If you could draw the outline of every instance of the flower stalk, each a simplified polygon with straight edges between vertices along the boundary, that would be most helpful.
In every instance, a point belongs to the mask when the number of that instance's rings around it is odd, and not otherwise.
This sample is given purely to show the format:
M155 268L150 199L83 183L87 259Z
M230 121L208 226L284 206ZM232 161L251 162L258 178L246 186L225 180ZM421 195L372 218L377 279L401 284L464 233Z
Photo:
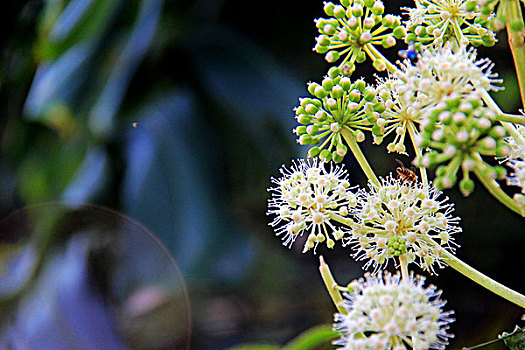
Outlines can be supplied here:
M441 254L446 263L457 271L480 285L505 299L525 309L525 296L507 287L496 281L476 270L456 257L448 251L442 250Z
M324 260L323 256L320 256L319 261L320 259L320 264L319 269L322 279L333 302L339 312L343 314L347 313L346 309L342 306L343 300L341 293L339 292L338 285L333 277L329 267Z
M368 163L357 142L353 134L349 130L343 129L341 134L347 143L354 156L360 165L365 174L370 181L379 186L379 181L377 177L372 169Z

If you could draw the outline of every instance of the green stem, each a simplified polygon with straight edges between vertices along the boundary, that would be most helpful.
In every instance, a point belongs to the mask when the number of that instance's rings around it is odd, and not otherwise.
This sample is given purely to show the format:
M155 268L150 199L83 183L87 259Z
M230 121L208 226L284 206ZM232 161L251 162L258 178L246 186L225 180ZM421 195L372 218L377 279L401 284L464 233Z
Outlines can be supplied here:
M518 0L507 0L505 1L501 1L501 6L505 6L504 11L505 20L507 27L507 31L509 44L513 57L518 80L522 104L525 105L525 44L523 36L524 30L515 31L511 29L512 24L517 23L523 23L523 18L521 10L520 1Z
M525 125L525 116L521 115L516 115L512 114L502 113L503 114L498 114L497 119L500 121L505 122L509 122L511 123Z
M413 122L409 122L407 128L416 154L416 158L421 158L422 154L421 149L417 146L415 142L417 134ZM422 167L419 167L423 184L428 185L428 179L427 175L426 168Z
M342 305L343 299L338 289L338 285L335 281L328 266L325 262L323 256L320 256L320 263L319 270L324 283L333 302L339 312L343 314L347 314L347 312Z
M525 214L524 209L515 201L502 190L500 186L495 180L487 178L486 176L483 176L482 171L480 167L476 166L474 172L478 178L489 192L493 196L497 199L503 204L510 209L517 213L524 218ZM478 161L482 161L479 158Z
M445 260L448 265L465 276L487 289L513 303L525 309L525 296L497 282L463 262L446 250L442 250L441 255Z
M348 227L351 227L356 224L356 222L350 218L344 217L340 215L336 214L330 214L330 219L331 219L344 225Z
M356 141L354 136L348 129L343 129L341 133L343 137L347 143L352 152L368 179L374 183L375 185L380 186L380 183L374 172L368 163L365 157Z
M386 58L381 54L381 52L376 49L373 45L367 45L363 48L368 48L368 50L366 50L373 60L375 59L379 59L383 60L386 64L388 71L393 74L399 71L399 69Z
M408 281L409 279L408 266L408 262L405 254L403 254L399 256L399 260L401 269L402 278L404 281Z

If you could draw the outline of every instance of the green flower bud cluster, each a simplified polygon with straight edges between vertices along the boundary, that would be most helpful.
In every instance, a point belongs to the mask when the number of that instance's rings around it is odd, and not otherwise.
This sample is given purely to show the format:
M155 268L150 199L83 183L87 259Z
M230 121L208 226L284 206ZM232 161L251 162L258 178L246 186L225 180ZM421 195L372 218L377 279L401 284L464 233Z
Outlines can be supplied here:
M340 6L330 2L325 2L324 11L331 18L320 18L315 21L320 34L316 39L315 52L325 54L325 58L330 64L343 59L338 66L346 76L350 76L355 69L355 62L361 63L366 60L367 55L372 59L374 66L378 71L386 70L386 62L373 46L380 45L385 48L393 47L396 43L396 39L403 39L406 34L398 16L384 15L384 6L381 0L340 0Z
M490 24L490 28L495 31L499 31L505 28L505 16L503 12L503 7L498 5L500 2L500 0L477 0L478 5L479 4L482 15L488 18ZM517 31L523 28L523 21L518 21L514 23L510 23L511 29Z
M356 140L361 143L365 138L363 131L372 131L368 115L374 111L374 107L377 103L374 90L367 86L363 80L352 82L345 75L339 75L340 71L337 67L333 67L321 83L309 83L308 88L313 97L300 99L300 106L295 107L296 119L300 125L293 131L298 137L298 144L314 146L309 150L310 157L317 157L326 162L330 161L341 162L347 151L347 147L344 142L341 134L345 129L353 133Z
M435 186L440 189L451 188L457 181L457 173L461 170L463 177L459 184L460 190L465 196L470 194L474 188L474 183L469 177L470 171L476 171L484 177L491 179L501 179L506 177L506 170L500 166L492 166L484 161L480 156L497 156L502 157L509 154L511 148L505 143L506 130L496 122L496 117L494 113L483 107L481 102L474 94L466 98L453 98L436 106L436 108L422 119L420 126L421 132L417 143L420 148L431 148L432 150L424 155L418 161L420 166L431 168L437 167L436 172Z
M399 256L406 253L407 249L406 243L406 239L402 237L401 237L393 236L395 237L391 237L388 241L387 248L388 246L389 254L392 256Z
M491 26L493 16L490 11L483 10L476 0L451 0L447 1L435 0L419 0L417 8L405 8L409 17L405 24L408 33L405 38L406 43L417 42L424 44L441 45L451 41L459 46L465 46L470 44L476 47L481 45L486 46L492 46L496 43L496 38Z

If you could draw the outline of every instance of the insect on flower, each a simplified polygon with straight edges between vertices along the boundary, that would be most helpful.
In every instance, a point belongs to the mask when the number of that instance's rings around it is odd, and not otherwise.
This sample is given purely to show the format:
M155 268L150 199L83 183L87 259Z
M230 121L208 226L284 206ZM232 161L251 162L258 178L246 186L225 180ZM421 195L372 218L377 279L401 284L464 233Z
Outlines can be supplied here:
M404 166L403 162L398 159L395 159L396 161L400 166L401 167L396 168L396 172L398 176L398 179L404 182L411 183L415 183L417 180L417 176L414 172L415 168L409 169Z
M408 48L405 50L401 50L398 52L399 56L403 58L408 59L414 64L419 60L420 55L418 51L415 46L415 44L412 40L408 45Z

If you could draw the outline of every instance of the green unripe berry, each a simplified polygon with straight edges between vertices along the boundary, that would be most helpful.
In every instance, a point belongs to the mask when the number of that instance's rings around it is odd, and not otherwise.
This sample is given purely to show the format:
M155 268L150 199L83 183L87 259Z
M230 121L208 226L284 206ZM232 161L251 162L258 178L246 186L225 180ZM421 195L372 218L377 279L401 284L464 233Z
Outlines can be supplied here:
M459 186L460 192L465 196L466 196L470 195L473 191L475 186L474 181L468 178L464 178L460 181Z
M337 99L342 98L344 93L343 88L339 85L335 85L332 90L332 97Z
M326 53L328 50L328 46L324 46L317 44L316 44L314 48L315 52L316 52L320 54Z
M311 136L307 134L304 134L299 137L299 144L304 145L312 144L312 140L313 141Z
M340 59L340 54L339 52L335 50L330 50L332 51L327 52L325 56L325 60L330 63L332 63Z
M336 150L331 153L332 159L333 161L337 163L341 163L344 158L344 157L339 155Z
M375 92L374 92L367 88L365 88L363 94L364 99L369 102L371 102L375 97Z
M364 6L368 8L370 8L374 5L375 1L376 0L364 0Z
M350 5L350 0L340 0L341 5L345 7L351 6Z
M383 15L385 9L383 3L379 1L376 1L373 6L371 11L374 15L378 16Z
M310 115L314 115L319 109L317 106L311 103L307 105L306 104L305 109L306 113Z
M330 92L334 86L334 84L333 80L327 77L322 82L322 86L325 91Z
M341 72L339 68L337 67L331 67L328 71L328 75L330 78L334 78L338 76Z
M328 162L332 159L332 155L331 152L326 149L325 149L320 152L319 157L322 161L327 162Z
M309 93L313 95L315 95L316 88L319 87L319 84L315 83L309 83L307 88Z
M382 136L383 134L382 128L380 127L376 124L374 125L373 125L372 129L372 133L377 136ZM394 145L393 147L395 147Z
M343 6L339 5L335 5L333 9L333 16L339 19L341 19L345 17L346 16L346 12Z
M324 10L327 15L332 17L334 14L334 9L335 5L331 2L326 2L324 5Z
M296 135L300 136L304 134L306 134L306 126L302 125L303 126L298 126L295 131Z
M379 113L383 113L386 109L386 108L383 103L380 103L378 102L374 104L373 108L375 112Z
M321 150L320 148L316 146L317 147L313 147L308 151L308 155L313 158L318 156L320 154Z
M348 150L347 146L341 143L337 145L337 154L341 156L347 155L346 154Z
M389 48L395 46L396 42L395 38L392 36L387 36L382 39L381 43L384 48Z
M358 103L361 99L361 93L359 90L355 89L351 91L348 96L349 100L352 102Z
M322 46L326 46L330 44L330 40L329 36L322 34L323 35L319 35L316 39L317 44L321 45Z
M363 8L362 4L360 4L356 2L350 9L353 16L358 17L359 17L363 16L364 12L363 13Z
M314 96L318 98L318 99L322 99L326 97L328 94L323 88L322 86L317 86L317 87L314 92Z
M386 64L386 62L382 59L377 59L373 61L373 65L376 70L380 72L385 71L387 67Z
M347 77L342 77L340 80L339 84L343 89L345 91L349 91L351 84L351 80Z
M406 33L405 39L405 43L408 44L411 42L416 42L417 40L417 35L413 33L408 33L407 35Z
M317 125L310 125L307 127L305 127L305 130L307 134L314 136L318 133L319 129L319 126Z
M297 119L298 123L304 125L308 125L310 123L311 119L312 118L305 114L302 114L297 117Z
M362 80L358 80L353 84L355 84L355 88L357 89L362 93L363 93L366 87L366 83Z

